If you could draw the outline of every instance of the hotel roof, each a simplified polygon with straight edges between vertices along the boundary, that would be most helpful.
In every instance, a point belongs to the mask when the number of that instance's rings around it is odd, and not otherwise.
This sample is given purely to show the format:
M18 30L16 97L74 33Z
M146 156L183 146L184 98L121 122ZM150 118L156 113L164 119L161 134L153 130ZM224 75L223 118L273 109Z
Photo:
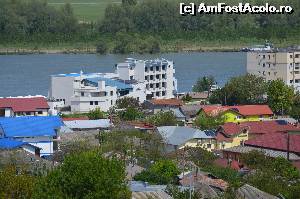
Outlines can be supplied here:
M63 124L60 118L56 116L29 116L27 117L4 117L0 118L0 134L3 133L4 137L24 137L45 136L53 136L57 135L55 130L62 126Z
M10 108L15 112L26 112L37 111L37 109L49 109L46 98L42 97L17 97L15 98L0 98L0 108Z
M126 84L124 81L120 80L112 79L101 77L95 77L93 78L86 78L86 80L96 86L97 86L99 81L105 81L105 84L109 86L116 87L117 87L118 90L124 90L133 89L133 88L130 84Z

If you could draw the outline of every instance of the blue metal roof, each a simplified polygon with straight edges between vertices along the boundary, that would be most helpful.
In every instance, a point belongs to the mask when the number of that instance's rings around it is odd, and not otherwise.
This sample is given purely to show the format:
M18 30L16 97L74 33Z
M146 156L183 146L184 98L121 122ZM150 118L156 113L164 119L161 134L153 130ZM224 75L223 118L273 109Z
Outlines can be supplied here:
M118 90L126 90L133 89L131 85L129 84L127 84L121 81L107 78L101 77L96 77L94 78L86 78L86 80L90 82L96 86L97 86L99 81L105 81L105 84L109 86L116 87L117 87Z
M28 143L20 141L19 141L7 138L0 138L0 149L13 149L18 148Z
M55 136L56 134L55 129L56 129L63 125L63 124L60 118L56 116L29 116L27 117L14 117L8 118L6 117L0 118L0 132L3 131L4 135L4 137L23 137L44 136Z

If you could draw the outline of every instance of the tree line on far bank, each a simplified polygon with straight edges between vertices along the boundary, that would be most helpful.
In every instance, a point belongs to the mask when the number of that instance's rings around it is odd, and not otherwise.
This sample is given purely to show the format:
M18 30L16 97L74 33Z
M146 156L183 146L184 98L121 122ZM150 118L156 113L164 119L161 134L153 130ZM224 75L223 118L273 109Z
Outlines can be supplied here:
M143 53L155 53L160 52L162 46L172 42L174 45L179 41L183 42L188 41L193 43L201 41L230 41L241 40L245 41L262 40L266 39L270 40L283 41L290 38L296 41L299 39L300 19L300 4L298 0L291 0L289 1L281 0L271 1L275 5L290 5L294 8L294 13L290 15L266 15L262 14L258 15L240 15L234 14L212 15L182 16L179 13L179 1L161 0L147 0L143 1L129 0L123 0L121 4L111 4L106 8L104 19L100 21L90 22L79 22L73 12L71 4L66 4L59 9L56 9L50 6L44 1L36 0L23 1L19 0L0 0L0 42L7 45L17 43L34 44L39 45L54 43L78 43L93 44L99 53L113 52L114 53L128 53L132 52ZM252 0L248 2L254 5L260 5L266 2L265 0ZM226 4L238 4L239 0L227 0ZM213 5L218 1L207 1L208 4ZM196 0L195 3L200 3L200 1Z

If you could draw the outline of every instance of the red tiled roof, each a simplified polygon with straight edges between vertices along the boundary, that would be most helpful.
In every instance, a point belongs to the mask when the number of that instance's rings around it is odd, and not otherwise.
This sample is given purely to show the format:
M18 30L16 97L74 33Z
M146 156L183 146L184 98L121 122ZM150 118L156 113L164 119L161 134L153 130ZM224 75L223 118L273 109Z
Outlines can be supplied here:
M63 121L68 121L81 120L89 120L89 118L87 117L80 117L76 118L62 118Z
M221 106L207 105L209 106L204 106L203 109L204 112L209 115L216 115L220 113L225 111L230 110L234 111L244 116L259 115L273 115L273 113L269 106L267 105L248 105L230 106Z
M154 99L150 101L153 105L166 105L175 106L179 106L183 105L183 104L182 100L178 99Z
M274 132L274 133L265 134L250 140L245 141L245 145L251 146L260 147L268 149L272 149L276 150L287 151L287 133L278 132ZM290 135L290 142L289 147L291 152L293 152L300 153L300 135Z
M0 108L10 108L15 112L28 112L35 111L38 109L49 109L49 107L45 98L43 97L26 97L22 98L0 98Z
M233 138L229 137L224 137L226 136L222 133L218 132L215 139L219 142L224 142L222 141L228 142L232 142Z
M221 126L221 129L224 134L229 135L233 135L237 134L241 132L241 130L246 129L249 131L249 134L262 134L276 132L284 132L288 130L300 130L300 128L294 126L294 125L278 120L273 120L271 121L265 121L247 122L243 122L239 124L235 123L226 123Z

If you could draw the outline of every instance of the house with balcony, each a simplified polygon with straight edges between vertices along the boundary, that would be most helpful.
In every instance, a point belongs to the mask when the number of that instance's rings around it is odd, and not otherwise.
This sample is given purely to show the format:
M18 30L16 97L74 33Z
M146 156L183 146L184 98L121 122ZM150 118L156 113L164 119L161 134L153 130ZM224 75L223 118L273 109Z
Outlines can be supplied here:
M174 63L165 59L145 60L139 60L131 58L127 58L124 62L116 64L116 73L119 75L120 79L127 80L136 80L140 82L145 82L145 88L147 96L147 99L157 98L158 99L165 99L174 98L174 94L176 93L177 89L177 81L175 77L175 72Z
M42 96L26 96L24 97L14 97L0 98L0 117L7 117L26 116L48 116L48 112L49 108L46 98Z
M62 101L64 104L64 106L69 106L72 112L87 112L94 109L99 108L103 111L107 111L113 106L114 106L117 100L123 97L132 97L140 101L141 103L145 101L146 97L144 83L139 82L135 80L121 80L117 74L111 73L98 73L84 74L82 71L81 73L77 73L54 75L51 78L51 83L49 95L49 98L53 100Z

